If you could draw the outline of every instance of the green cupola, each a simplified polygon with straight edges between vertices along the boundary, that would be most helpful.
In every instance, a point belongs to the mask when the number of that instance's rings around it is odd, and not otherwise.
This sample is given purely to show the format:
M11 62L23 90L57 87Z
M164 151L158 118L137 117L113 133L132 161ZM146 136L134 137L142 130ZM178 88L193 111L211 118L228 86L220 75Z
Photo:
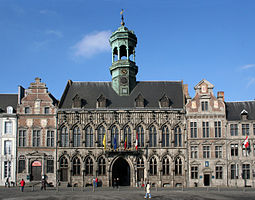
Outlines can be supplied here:
M123 15L123 9L121 13L122 17L121 26L114 32L112 34L109 41L112 49L112 67L111 65L110 70L112 77L112 87L118 95L123 96L128 96L136 85L136 75L138 71L138 67L136 66L135 59L135 49L137 42L137 38L133 31L129 30L125 26Z

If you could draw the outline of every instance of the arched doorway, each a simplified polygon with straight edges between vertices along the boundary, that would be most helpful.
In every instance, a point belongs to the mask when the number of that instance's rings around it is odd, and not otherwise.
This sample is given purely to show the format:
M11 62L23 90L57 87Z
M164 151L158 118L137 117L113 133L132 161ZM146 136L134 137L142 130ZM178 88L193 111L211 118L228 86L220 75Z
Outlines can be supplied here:
M40 181L42 178L42 169L41 162L39 161L34 161L33 163L32 161L31 168L31 181Z
M66 182L67 180L68 182L68 162L66 158L64 157L63 156L60 160L60 181Z
M114 163L112 169L112 183L115 181L113 180L119 178L119 185L122 186L130 186L130 167L128 163L124 158L120 157Z

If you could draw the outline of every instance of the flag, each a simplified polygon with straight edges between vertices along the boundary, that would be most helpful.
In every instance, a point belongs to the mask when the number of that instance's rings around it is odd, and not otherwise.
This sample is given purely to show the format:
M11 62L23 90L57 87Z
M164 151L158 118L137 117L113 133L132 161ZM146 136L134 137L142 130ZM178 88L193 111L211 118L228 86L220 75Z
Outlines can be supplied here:
M124 148L126 151L127 145L127 135L125 137Z
M120 13L120 15L122 15L124 11L123 8Z
M117 145L116 134L114 136L114 150L116 150L117 149Z
M106 149L106 134L104 134L103 143L104 149Z
M136 133L136 142L135 145L137 151L138 149L138 133Z
M248 136L246 136L246 138L243 145L244 145L245 148L248 148L249 147Z

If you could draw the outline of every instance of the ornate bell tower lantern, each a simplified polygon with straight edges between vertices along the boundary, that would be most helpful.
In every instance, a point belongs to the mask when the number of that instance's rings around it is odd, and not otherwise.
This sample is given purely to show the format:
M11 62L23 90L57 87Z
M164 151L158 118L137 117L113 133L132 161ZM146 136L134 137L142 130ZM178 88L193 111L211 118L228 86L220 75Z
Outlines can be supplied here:
M138 67L136 66L135 59L135 49L137 42L137 38L133 31L129 30L125 26L123 14L123 9L121 12L121 26L114 32L112 34L109 41L112 49L112 67L111 65L110 70L112 77L112 87L118 95L123 96L128 96L136 85L136 75L138 71Z

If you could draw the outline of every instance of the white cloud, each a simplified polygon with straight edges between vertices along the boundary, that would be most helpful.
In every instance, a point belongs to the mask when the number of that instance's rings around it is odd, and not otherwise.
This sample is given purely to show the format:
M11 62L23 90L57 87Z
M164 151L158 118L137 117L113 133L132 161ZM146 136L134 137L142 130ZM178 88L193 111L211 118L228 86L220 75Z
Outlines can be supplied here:
M247 64L249 65L245 65L240 67L242 69L240 70L245 70L250 68L254 68L255 66L255 64Z
M79 41L73 46L74 52L74 56L77 57L83 57L88 58L93 56L102 52L110 51L111 50L109 42L109 39L112 32L108 30L105 31L97 32L90 34L86 35Z
M63 37L63 36L62 32L55 30L47 30L45 33L48 35L54 35L58 37Z
M251 86L251 85L255 83L255 78L253 77L254 78L249 78L249 81L247 85L247 88Z

